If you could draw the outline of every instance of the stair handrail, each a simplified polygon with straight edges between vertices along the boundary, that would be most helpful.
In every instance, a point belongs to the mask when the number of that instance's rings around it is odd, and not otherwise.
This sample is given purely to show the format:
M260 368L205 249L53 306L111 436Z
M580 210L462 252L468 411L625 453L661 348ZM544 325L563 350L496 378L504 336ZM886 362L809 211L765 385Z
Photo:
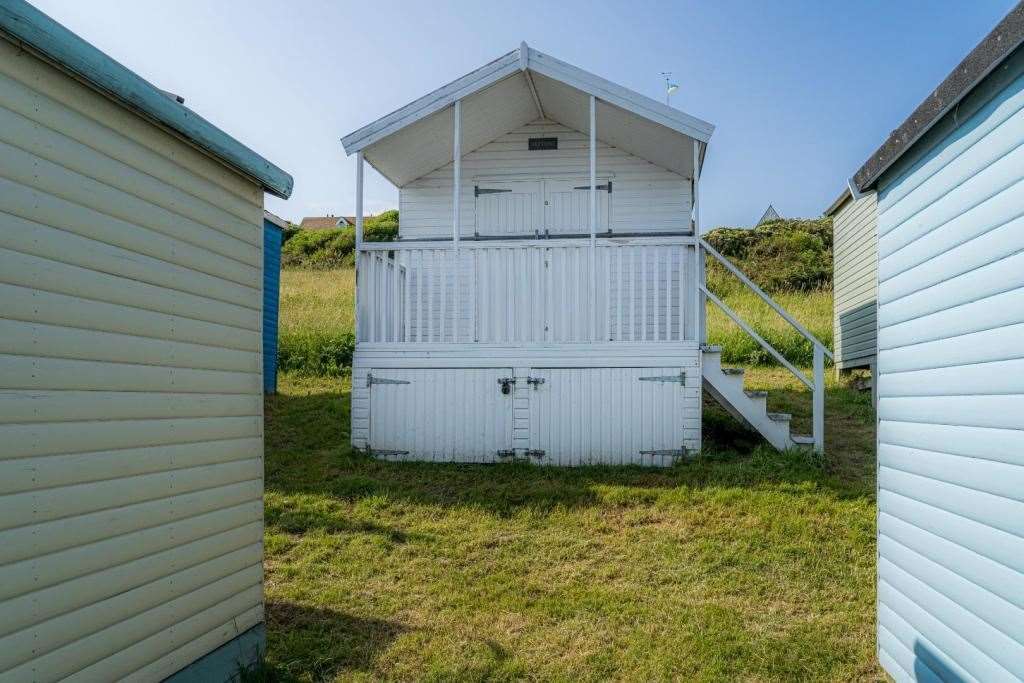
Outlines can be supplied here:
M755 283L730 261L711 246L704 238L700 238L700 244L703 249L710 254L770 306L808 340L813 344L821 347L825 354L830 360L834 360L833 354L826 346L776 302Z
M698 288L703 295L709 298L746 332L812 390L812 432L815 453L821 454L824 450L824 356L834 361L834 355L827 347L796 320L738 268L709 244L704 238L699 238L699 248L710 254L745 285L754 292L813 345L813 382L809 382L805 375L798 370L773 347L758 334L720 299L708 290L703 277L703 260L699 258L701 266L701 281Z

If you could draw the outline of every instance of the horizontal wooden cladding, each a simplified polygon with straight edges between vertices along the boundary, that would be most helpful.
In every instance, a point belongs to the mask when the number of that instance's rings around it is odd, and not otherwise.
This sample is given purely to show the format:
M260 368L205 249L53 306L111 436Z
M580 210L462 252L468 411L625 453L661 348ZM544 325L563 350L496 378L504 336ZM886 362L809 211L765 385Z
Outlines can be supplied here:
M246 220L222 209L217 205L190 194L177 187L173 178L168 182L142 172L135 167L101 153L63 133L31 120L4 106L0 106L0 141L128 194L138 199L175 214L184 220L201 225L251 244L256 244L261 232L261 221L256 212L250 209ZM5 79L0 76L0 102L8 104L4 87Z
M168 185L174 185L198 199L221 208L246 223L260 220L256 197L251 191L246 199L134 140L123 133L78 112L6 75L0 74L0 99L7 109L41 126L61 134L111 159L123 163Z
M0 283L0 317L13 320L88 331L118 333L134 337L142 337L231 349L255 354L260 342L259 332L171 314L154 312L117 304L95 301L74 296ZM104 355L100 350L81 350L82 355ZM217 356L210 354L210 363L217 363Z
M1024 610L1018 605L964 578L927 555L910 549L888 536L880 535L879 540L880 553L883 558L927 586L943 586L942 596L958 608L977 618L978 632L985 632L982 641L990 643L1001 639L1014 645L1015 651L1002 662L1013 670L1015 655L1024 654ZM1024 672L1024 658L1018 661L1017 673ZM963 633L968 639L973 633Z
M1024 216L957 245L926 260L915 266L894 274L883 282L886 298L891 301L1001 260L1024 250Z
M999 651L1006 643L1008 638L910 573L883 557L879 559L878 602L905 620L918 635L918 648L922 639L934 643L936 652L945 652L950 659L966 669L977 673L975 680L1013 680L1017 677L1004 666L1009 664L1006 651L1000 656ZM957 624L957 631L951 630L947 624ZM965 638L960 634L965 631L970 634ZM920 665L913 670L919 675ZM993 638L986 642L985 637Z
M82 132L83 142L96 149L107 151L105 139L113 132L116 136L114 146L122 147L121 139L128 140L187 171L190 176L207 181L221 189L229 191L246 203L259 206L264 191L255 182L244 178L220 162L173 135L164 131L129 109L68 76L51 65L5 41L0 43L0 72L38 95L34 97L33 109L39 108L39 120L50 125L51 120L42 117L52 115L52 127L59 130L73 131L77 126L67 124L69 115L94 124ZM125 161L158 175L136 154ZM47 106L48 101L58 103L59 107Z
M146 661L142 667L124 676L123 683L144 683L155 680L161 680L177 672L206 654L229 642L264 621L264 609L262 602L223 622L223 608L218 605L164 631L125 651L100 662L84 671L126 671ZM222 605L235 605L237 601L233 600ZM215 627L203 632L212 623L216 623ZM194 632L202 632L198 637L192 638Z
M259 288L239 284L235 282L117 246L7 214L0 214L0 247L14 251L95 271L249 308L258 308L260 293Z
M883 420L879 422L878 433L879 444L908 447L981 459L1024 465L1024 430L906 422Z
M223 256L183 240L174 234L164 234L74 203L27 186L0 177L0 210L6 215L1 217L11 227L19 225L12 217L47 226L88 239L124 249L132 253L146 256L255 289L259 287L259 270L256 263L244 263Z
M121 507L132 504L246 481L262 479L262 457L165 471L0 496L0 530L68 517L73 517L108 508Z
M883 374L879 381L879 411L884 419L906 422L922 422L979 427L990 427L1004 429L1021 429L1024 416L1024 395L965 395L891 396L886 393L892 390L887 383L887 376Z
M1024 395L1024 358L1017 359L972 363L957 363L948 366L898 372L882 371L879 378L878 392L880 397L918 396L923 397L962 397L979 398L985 395L1004 397L1007 409L1016 402L1012 395ZM1022 414L1017 426L1024 429L1024 414ZM1021 354L1021 350L1008 348L1007 353Z
M1019 463L1015 464L921 449L879 443L878 460L880 465L906 472L1024 502L1024 454L1020 454Z
M889 297L884 283L880 286L879 293L880 308L879 313L880 326L887 326L926 315L962 304L970 303L1014 289L1024 288L1024 251L1014 255L895 300Z
M979 300L975 300L902 322L879 327L879 345L881 349L890 349L954 337L1016 324L1024 322L1024 289L1013 289Z
M176 573L181 570L200 565L221 556L242 551L248 557L244 566L261 562L262 525L257 520L246 525L191 542L184 543L168 549L120 564L112 564L96 572L83 574L70 580L28 592L0 603L0 607L8 617L0 624L0 638L47 620L66 614Z
M910 473L885 466L879 466L879 491L885 490L911 498L925 504L1017 536L1024 534L1024 504L1019 501Z
M1019 343L1024 337L1024 322L1001 327L897 347L889 347L880 362L880 371L889 373L932 369L952 366L977 364L1008 360L1013 356L1024 357L1024 348Z
M261 490L251 484L237 484L179 496L175 499L163 499L83 516L92 521L110 521L112 527L107 529L77 524L77 520L61 520L0 532L0 539L26 542L28 547L2 549L2 558L7 564L0 565L0 600L6 600L128 562L166 551L203 539L215 537L250 524L262 522ZM181 508L194 502L195 508ZM38 539L38 548L30 547Z
M30 355L40 357L60 358L179 367L186 367L243 372L255 372L258 368L258 357L255 351L246 351L127 335L4 319L0 319L0 354Z
M258 437L157 446L22 458L0 462L3 477L0 481L0 495L83 483L246 459L263 454L263 443Z
M0 640L0 667L12 667L1 673L16 681L29 674L44 680L57 680L77 672L92 664L137 647L139 643L165 631L201 634L211 625L245 612L262 603L262 566L256 564L209 582L202 570L194 568L155 586L144 586L124 594L125 603L118 601L115 609L93 615L95 626L76 617L65 622L59 618L24 632L24 645L12 642L22 634L16 634ZM208 615L207 623L193 624L185 623L188 618L204 613ZM215 562L239 561L234 557L227 555ZM110 666L106 665L95 675L110 674ZM175 578L180 582L175 586L165 585ZM137 601L139 606L131 606L130 599ZM96 607L101 609L107 606L100 602ZM216 570L212 567L205 570L212 573ZM20 661L25 655L33 658ZM165 601L154 604L158 598Z
M149 203L134 196L8 144L0 142L0 175L10 180L132 224L148 228L156 232L167 235L248 265L258 265L261 250L258 241L250 242L233 237Z
M260 315L257 300L255 308L244 307L133 280L0 248L0 282L12 285L43 290L155 312L181 316L255 331L259 331Z
M139 420L12 424L0 425L0 443L5 444L0 459L59 454L66 454L182 443L191 443L222 439L262 437L261 419L254 417L194 418Z
M0 389L0 423L20 423L95 420L163 419L170 418L245 416L259 416L261 399L258 395L234 394L200 394L87 391L13 390Z
M0 354L0 389L43 389L97 391L135 391L139 392L251 394L260 390L260 375L258 371L248 373L145 365L60 359Z

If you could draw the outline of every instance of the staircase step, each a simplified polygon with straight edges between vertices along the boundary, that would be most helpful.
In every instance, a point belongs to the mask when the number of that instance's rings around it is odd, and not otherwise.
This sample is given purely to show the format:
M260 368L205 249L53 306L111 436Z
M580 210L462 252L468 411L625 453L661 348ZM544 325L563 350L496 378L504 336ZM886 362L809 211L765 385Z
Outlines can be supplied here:
M743 368L721 368L722 372L727 375L743 375L745 371Z
M764 390L745 390L744 392L748 398L754 399L765 398L768 396L768 392Z
M787 413L780 413L770 412L766 414L768 418L774 421L781 422L786 422L791 421L792 415Z
M791 435L791 440L798 445L813 445L814 441L813 436L809 435Z

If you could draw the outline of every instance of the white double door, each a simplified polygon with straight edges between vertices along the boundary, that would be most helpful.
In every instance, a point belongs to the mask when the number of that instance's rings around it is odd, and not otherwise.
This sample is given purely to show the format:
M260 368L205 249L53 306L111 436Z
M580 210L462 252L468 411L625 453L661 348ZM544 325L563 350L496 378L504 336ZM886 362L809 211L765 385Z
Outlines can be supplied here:
M476 207L476 233L481 236L543 235L590 234L589 181L583 178L499 181L479 181L474 188ZM612 184L606 179L599 179L597 197L597 233L608 232Z

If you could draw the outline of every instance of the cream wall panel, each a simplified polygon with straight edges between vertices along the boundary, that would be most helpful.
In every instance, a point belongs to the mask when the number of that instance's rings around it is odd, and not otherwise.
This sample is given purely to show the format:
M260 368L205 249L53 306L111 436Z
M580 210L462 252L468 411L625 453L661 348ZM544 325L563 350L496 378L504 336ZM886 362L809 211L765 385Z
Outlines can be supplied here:
M262 620L262 503L263 475L261 345L263 213L260 186L28 53L0 40L0 444L0 615L0 680L117 680L136 673L144 680L159 680Z
M0 45L4 57L0 61L0 72L38 94L39 99L37 106L62 112L66 110L79 114L118 133L125 138L141 145L164 157L189 173L205 179L234 194L250 205L262 203L262 190L254 183L244 178L220 162L113 101L10 43L3 41ZM53 103L41 101L45 97Z

